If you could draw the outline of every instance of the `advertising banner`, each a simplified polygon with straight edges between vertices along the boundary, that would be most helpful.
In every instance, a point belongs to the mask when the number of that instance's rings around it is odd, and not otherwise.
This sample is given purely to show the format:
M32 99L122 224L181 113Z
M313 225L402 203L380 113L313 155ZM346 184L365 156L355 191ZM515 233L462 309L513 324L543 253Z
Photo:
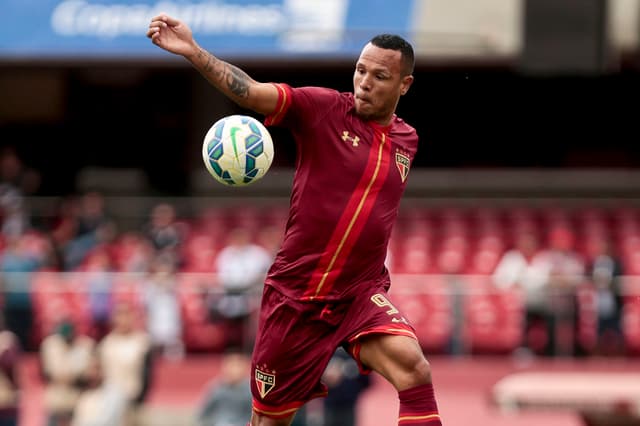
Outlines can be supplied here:
M150 19L162 11L188 22L199 44L222 57L261 59L275 59L285 57L311 57L352 58L373 35L382 32L398 33L410 39L414 0L137 0L3 0L0 7L3 24L0 28L0 59L57 59L61 58L100 59L141 59L149 57L167 57L166 53L149 42L145 35Z

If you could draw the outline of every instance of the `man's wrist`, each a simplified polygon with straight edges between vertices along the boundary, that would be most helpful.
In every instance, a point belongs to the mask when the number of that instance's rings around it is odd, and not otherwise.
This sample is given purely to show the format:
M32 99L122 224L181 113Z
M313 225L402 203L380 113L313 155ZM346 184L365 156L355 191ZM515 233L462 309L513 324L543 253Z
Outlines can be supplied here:
M190 51L184 54L183 56L187 59L191 61L194 61L198 56L198 55L202 49L194 40L191 45Z

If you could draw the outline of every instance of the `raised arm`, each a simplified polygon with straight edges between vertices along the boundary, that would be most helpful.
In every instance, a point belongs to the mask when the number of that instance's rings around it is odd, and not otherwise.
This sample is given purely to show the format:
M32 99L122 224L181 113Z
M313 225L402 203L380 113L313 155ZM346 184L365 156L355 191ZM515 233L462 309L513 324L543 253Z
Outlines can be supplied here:
M274 112L277 104L278 91L271 83L261 83L254 80L239 68L219 59L199 46L193 37L191 29L184 23L177 19L164 14L160 14L152 19L146 36L156 45L172 53L185 57L211 84L228 97L242 107L250 109L261 114L268 115Z

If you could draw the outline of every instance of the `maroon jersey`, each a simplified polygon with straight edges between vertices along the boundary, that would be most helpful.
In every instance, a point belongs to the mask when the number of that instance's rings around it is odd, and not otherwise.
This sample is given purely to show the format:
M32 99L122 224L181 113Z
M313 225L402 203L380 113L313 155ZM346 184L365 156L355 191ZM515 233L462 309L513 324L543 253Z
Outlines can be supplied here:
M389 275L384 263L393 223L397 216L400 200L405 188L408 171L417 149L418 138L415 130L395 115L389 126L382 126L371 121L364 121L356 115L353 94L317 87L293 88L285 84L275 84L280 94L275 114L265 118L265 125L281 125L290 129L297 144L296 168L289 215L282 247L269 272L266 282L291 298L308 301L329 301L350 299L373 283L389 285Z

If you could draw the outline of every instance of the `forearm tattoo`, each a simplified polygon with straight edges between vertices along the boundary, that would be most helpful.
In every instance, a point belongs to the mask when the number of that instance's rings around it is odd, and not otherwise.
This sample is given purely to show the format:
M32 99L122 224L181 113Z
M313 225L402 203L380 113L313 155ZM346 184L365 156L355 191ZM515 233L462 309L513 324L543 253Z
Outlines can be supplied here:
M248 97L249 87L249 78L247 74L243 71L236 67L232 65L228 64L226 68L227 68L226 77L226 82L228 87L233 94L239 97L244 98Z
M249 93L249 86L250 78L245 72L233 65L227 63L216 58L211 54L203 49L199 49L197 55L198 63L200 64L205 75L208 78L222 89L228 89L231 93L239 98L247 98Z
M206 73L210 73L213 69L215 63L219 61L208 52L203 49L199 49L197 56L199 62L203 64L202 67ZM217 74L216 77L220 77Z

